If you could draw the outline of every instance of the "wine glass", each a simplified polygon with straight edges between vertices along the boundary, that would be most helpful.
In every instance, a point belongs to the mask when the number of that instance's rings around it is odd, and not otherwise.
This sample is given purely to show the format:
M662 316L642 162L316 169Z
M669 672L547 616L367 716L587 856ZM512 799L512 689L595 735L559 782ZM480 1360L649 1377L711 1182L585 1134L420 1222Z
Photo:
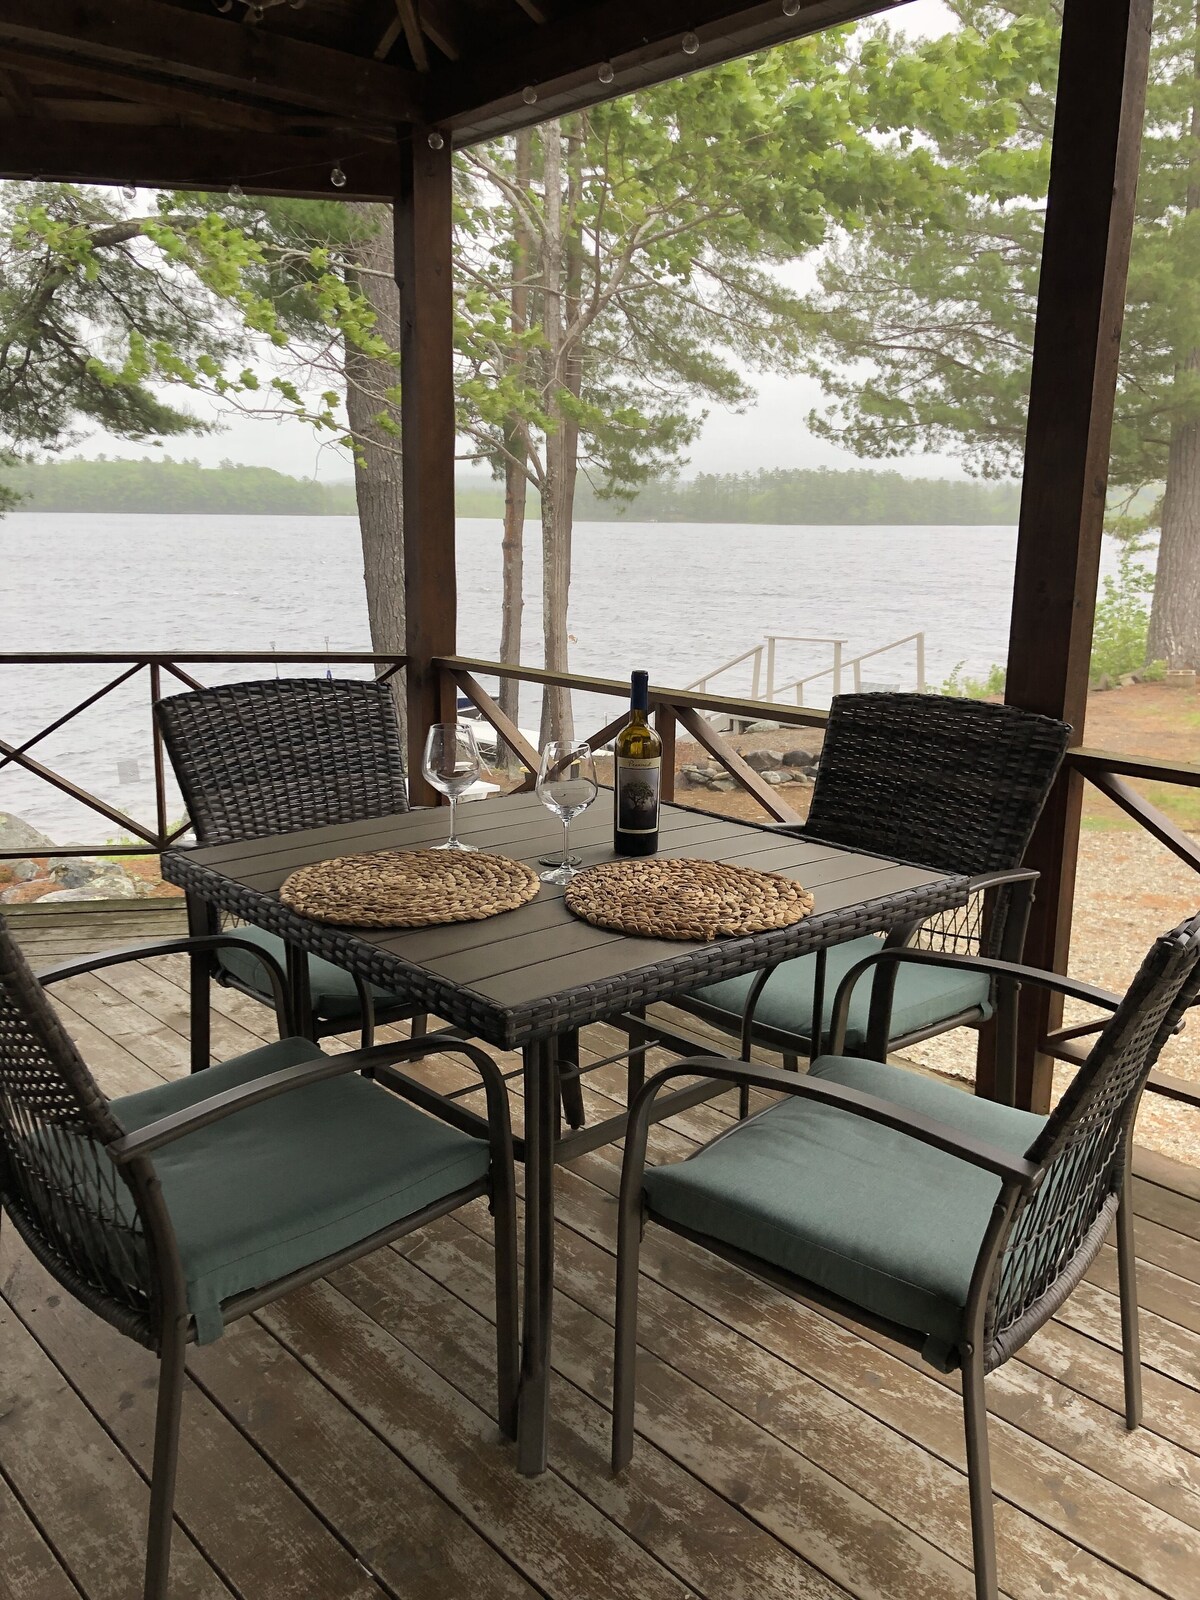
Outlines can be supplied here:
M477 848L458 839L455 830L456 803L461 794L479 779L482 768L481 756L474 733L469 725L459 722L434 724L429 728L425 743L422 767L424 775L433 787L448 797L450 808L450 828L448 840L431 848L440 850L473 851Z
M558 884L567 884L578 870L571 863L569 845L569 827L572 819L583 812L595 799L598 788L594 762L590 747L586 742L552 741L544 748L536 786L538 795L546 808L559 817L563 824L563 850L561 862L540 874L542 881Z

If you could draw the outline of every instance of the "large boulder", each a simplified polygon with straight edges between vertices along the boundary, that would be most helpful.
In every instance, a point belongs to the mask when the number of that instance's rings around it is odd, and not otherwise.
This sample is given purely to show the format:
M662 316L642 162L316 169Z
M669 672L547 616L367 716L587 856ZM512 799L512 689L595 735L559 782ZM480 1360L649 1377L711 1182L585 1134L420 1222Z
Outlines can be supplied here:
M13 814L0 811L0 852L24 851L32 855L41 854L54 847L54 842L23 819Z
M781 764L788 767L809 768L816 764L816 757L806 750L795 748L784 753L781 759Z
M44 899L48 894L53 892L53 880L45 878L30 882L19 882L0 890L0 905L23 905Z
M743 760L752 768L757 771L762 772L776 768L779 762L779 758L777 753L768 749L758 749L743 753Z

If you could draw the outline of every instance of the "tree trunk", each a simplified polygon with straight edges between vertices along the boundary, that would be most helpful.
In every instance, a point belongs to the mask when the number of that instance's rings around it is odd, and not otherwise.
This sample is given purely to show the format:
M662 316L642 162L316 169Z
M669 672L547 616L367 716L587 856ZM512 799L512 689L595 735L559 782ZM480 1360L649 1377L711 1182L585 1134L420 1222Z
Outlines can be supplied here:
M1147 645L1148 660L1165 660L1169 667L1200 667L1200 419L1184 418L1174 424L1170 442L1153 601ZM1191 154L1184 214L1189 217L1200 208L1200 0L1196 3L1193 15L1192 101L1188 130ZM1178 363L1177 372L1185 372L1192 381L1200 370L1200 350L1191 350Z
M1171 436L1147 654L1149 660L1164 660L1171 667L1200 668L1200 419L1177 422ZM1192 352L1186 367L1191 374L1200 371L1200 352Z
M348 424L361 449L355 461L355 483L372 650L382 654L403 654L406 648L402 469L399 435L384 430L375 419L384 410L398 423L398 410L384 399L385 390L397 383L395 367L347 345L344 350ZM353 208L363 223L363 237L355 246L354 259L365 271L354 275L355 282L378 316L376 330L394 351L400 347L399 294L393 275L393 234L386 208L354 201ZM405 744L406 704L402 672L392 679Z
M502 550L502 619L500 661L515 664L520 660L523 613L523 538L528 486L526 438L517 418L505 429L505 499ZM518 340L527 332L529 323L529 279L533 242L520 214L514 211L514 256L511 301L511 329ZM522 196L529 193L532 163L532 131L526 128L516 134L514 181ZM501 679L498 700L501 710L519 726L520 683L516 679ZM505 748L507 765L518 765L515 754ZM525 362L520 353L513 360L519 376Z
M546 410L551 422L545 445L545 469L541 495L543 576L542 612L545 668L556 673L568 671L567 616L569 593L569 542L570 486L567 475L565 414L562 402L564 371L564 242L562 194L562 133L556 121L543 124L545 196L542 249L543 317L546 369ZM570 691L561 687L547 685L542 699L541 742L573 738L573 720Z

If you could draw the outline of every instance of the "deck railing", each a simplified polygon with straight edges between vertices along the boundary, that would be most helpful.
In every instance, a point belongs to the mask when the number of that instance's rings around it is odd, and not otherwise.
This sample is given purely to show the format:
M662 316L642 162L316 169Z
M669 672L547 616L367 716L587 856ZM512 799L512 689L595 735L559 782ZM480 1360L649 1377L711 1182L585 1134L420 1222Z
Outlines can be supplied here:
M770 634L761 642L736 655L684 686L683 693L706 693L713 681L746 662L751 662L751 688L749 697L761 715L760 701L770 702L772 706L785 695L792 693L796 706L804 707L807 687L826 678L830 678L832 695L842 694L847 673L854 691L860 691L863 685L862 668L864 663L911 644L915 653L914 686L917 692L925 693L925 633L918 631L850 657L845 656L846 639L829 636L799 636ZM830 658L828 664L782 683L777 683L778 646L781 642L829 646Z
M0 735L0 771L13 764L132 836L136 842L43 847L35 853L48 857L149 855L162 853L191 826L187 819L172 825L168 813L166 754L152 709L169 679L191 690L204 686L187 667L217 666L342 665L372 666L380 679L389 679L404 666L406 657L358 652L174 652L0 653L0 668L39 666L104 666L118 669L110 680L16 745ZM155 817L152 823L133 817L85 787L77 778L56 769L30 754L43 740L97 705L139 674L147 675L146 732L153 760ZM33 853L29 848L0 850L0 861L25 857Z
M279 664L372 667L380 679L389 679L405 665L405 656L360 652L221 652L123 653L117 652L0 654L0 667L104 665L117 669L112 679L18 745L0 738L0 771L12 762L134 836L133 844L53 847L38 852L50 856L158 854L188 830L187 820L171 825L167 813L165 752L150 710L168 677L192 689L202 686L188 667ZM156 815L153 824L129 816L29 753L41 741L140 673L147 674L147 732L154 758ZM734 782L779 823L798 824L802 817L739 754L709 719L715 716L734 724L768 718L784 726L823 728L827 713L816 708L725 696L691 689L651 686L648 699L664 746L662 798L674 799L676 738L679 730L697 742ZM478 679L483 676L610 697L620 706L616 715L588 738L595 750L608 745L627 719L627 680L549 671L461 655L434 660L448 692L465 695L526 770L518 789L532 789L540 760L537 752ZM1200 843L1132 787L1131 779L1200 790L1200 766L1079 747L1068 752L1066 763L1194 872L1200 901ZM1088 1038L1102 1026L1101 1021L1051 1030L1041 1042L1046 1054L1075 1065L1082 1059ZM1200 1108L1200 1085L1156 1071L1150 1080L1150 1090ZM30 854L29 850L0 851L0 861Z

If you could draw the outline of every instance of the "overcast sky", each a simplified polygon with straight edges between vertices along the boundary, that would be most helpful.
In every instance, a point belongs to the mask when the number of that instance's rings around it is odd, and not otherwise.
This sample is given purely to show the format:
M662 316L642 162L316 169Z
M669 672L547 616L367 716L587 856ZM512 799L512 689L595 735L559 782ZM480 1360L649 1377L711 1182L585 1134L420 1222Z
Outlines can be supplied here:
M852 455L810 435L805 418L822 397L819 387L808 379L767 374L751 376L758 402L741 415L712 407L685 471L740 472L764 468L857 465ZM326 481L349 478L351 467L341 452L317 444L311 428L301 423L225 417L202 400L192 399L191 408L224 424L220 432L170 441L165 452L215 466L224 460L272 467L296 476L314 475ZM953 23L941 0L914 0L891 15L893 24L910 34L938 35ZM955 458L929 455L891 464L909 474L962 476ZM95 434L78 451L89 457L101 453L136 457L147 453L147 447ZM178 404L178 390L170 397Z

